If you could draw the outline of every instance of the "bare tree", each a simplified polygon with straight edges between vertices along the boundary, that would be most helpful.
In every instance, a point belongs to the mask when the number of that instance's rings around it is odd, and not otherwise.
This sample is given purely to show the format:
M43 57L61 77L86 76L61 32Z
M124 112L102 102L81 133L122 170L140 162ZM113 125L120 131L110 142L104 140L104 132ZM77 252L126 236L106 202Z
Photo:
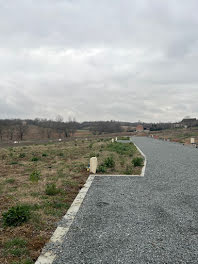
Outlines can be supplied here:
M0 127L0 136L1 142L3 139L3 134L4 130L3 127Z
M23 140L24 136L25 133L27 129L27 125L25 121L24 123L23 120L17 127L19 137L21 141Z
M10 127L8 130L8 135L10 140L13 140L14 132L15 131L14 127Z

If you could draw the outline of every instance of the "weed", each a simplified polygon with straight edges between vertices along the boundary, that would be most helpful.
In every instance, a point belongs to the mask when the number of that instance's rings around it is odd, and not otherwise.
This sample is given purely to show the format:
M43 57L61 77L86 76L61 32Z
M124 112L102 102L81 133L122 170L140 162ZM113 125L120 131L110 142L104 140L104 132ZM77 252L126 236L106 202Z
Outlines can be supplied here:
M30 216L30 211L28 206L26 205L17 205L12 207L6 212L2 214L3 218L3 224L6 226L16 226L20 225L25 222L29 220Z
M60 191L61 190L57 188L55 183L51 183L53 184L47 184L45 191L46 195L48 195L52 196L58 194Z
M19 163L17 161L13 161L9 163L11 164L9 165L15 165Z
M113 158L114 157L107 157L104 161L104 165L108 168L114 168L115 166L115 162Z
M49 155L47 153L43 153L42 156L43 157L47 157Z
M98 166L97 171L98 172L105 173L106 171L106 166L103 164L102 164Z
M134 166L135 167L144 165L143 164L143 158L141 157L137 157L133 159L132 162Z
M133 171L133 170L132 166L127 165L125 170L124 173L126 175L132 175Z
M8 179L4 182L11 184L15 183L15 179L11 178Z
M34 157L30 160L34 162L40 161L39 160L39 158L38 157Z
M122 156L120 159L120 165L123 166L124 166L125 162L125 160Z
M39 178L40 180L41 173L38 171L33 171L30 175L30 181L34 182L38 182Z

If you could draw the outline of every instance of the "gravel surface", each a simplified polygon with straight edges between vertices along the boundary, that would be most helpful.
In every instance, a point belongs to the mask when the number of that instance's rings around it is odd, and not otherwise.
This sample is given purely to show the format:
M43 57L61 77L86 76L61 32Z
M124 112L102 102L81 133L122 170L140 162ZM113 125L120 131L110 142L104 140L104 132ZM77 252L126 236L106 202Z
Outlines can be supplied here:
M132 263L168 263L172 264L183 263L198 263L198 161L198 149L193 148L173 143L156 140L148 138L136 138L132 139L147 156L147 164L145 177L117 177L99 176L95 178L75 219L69 231L66 236L57 258L52 264L78 264L82 263L91 264L112 264L121 263L125 264Z

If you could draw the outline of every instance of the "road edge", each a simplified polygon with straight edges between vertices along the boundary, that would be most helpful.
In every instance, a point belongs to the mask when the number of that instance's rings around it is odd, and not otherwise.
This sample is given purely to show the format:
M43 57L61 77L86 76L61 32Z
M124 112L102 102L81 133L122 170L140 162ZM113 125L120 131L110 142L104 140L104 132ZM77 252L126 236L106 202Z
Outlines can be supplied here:
M56 250L51 249L50 244L54 244L53 245L52 249L56 247L56 249L60 247L63 241L63 237L66 235L69 230L80 207L89 189L95 177L95 175L90 175L87 180L82 189L81 189L76 197L65 215L62 219L63 224L58 225L58 226L51 237L49 241L43 249L40 256L38 258L35 263L36 264L52 264L55 259L57 255L55 251Z

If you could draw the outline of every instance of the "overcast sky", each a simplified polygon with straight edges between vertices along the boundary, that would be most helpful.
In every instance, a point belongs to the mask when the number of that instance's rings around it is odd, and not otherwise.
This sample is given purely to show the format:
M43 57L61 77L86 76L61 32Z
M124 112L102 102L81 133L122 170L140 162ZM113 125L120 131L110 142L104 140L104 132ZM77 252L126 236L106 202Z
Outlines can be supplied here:
M55 118L59 113L66 120L70 117L75 117L77 121L94 120L150 121L154 122L165 121L178 121L186 116L198 117L198 14L198 0L192 0L132 0L11 0L0 0L0 118L33 118L37 117L48 118Z

